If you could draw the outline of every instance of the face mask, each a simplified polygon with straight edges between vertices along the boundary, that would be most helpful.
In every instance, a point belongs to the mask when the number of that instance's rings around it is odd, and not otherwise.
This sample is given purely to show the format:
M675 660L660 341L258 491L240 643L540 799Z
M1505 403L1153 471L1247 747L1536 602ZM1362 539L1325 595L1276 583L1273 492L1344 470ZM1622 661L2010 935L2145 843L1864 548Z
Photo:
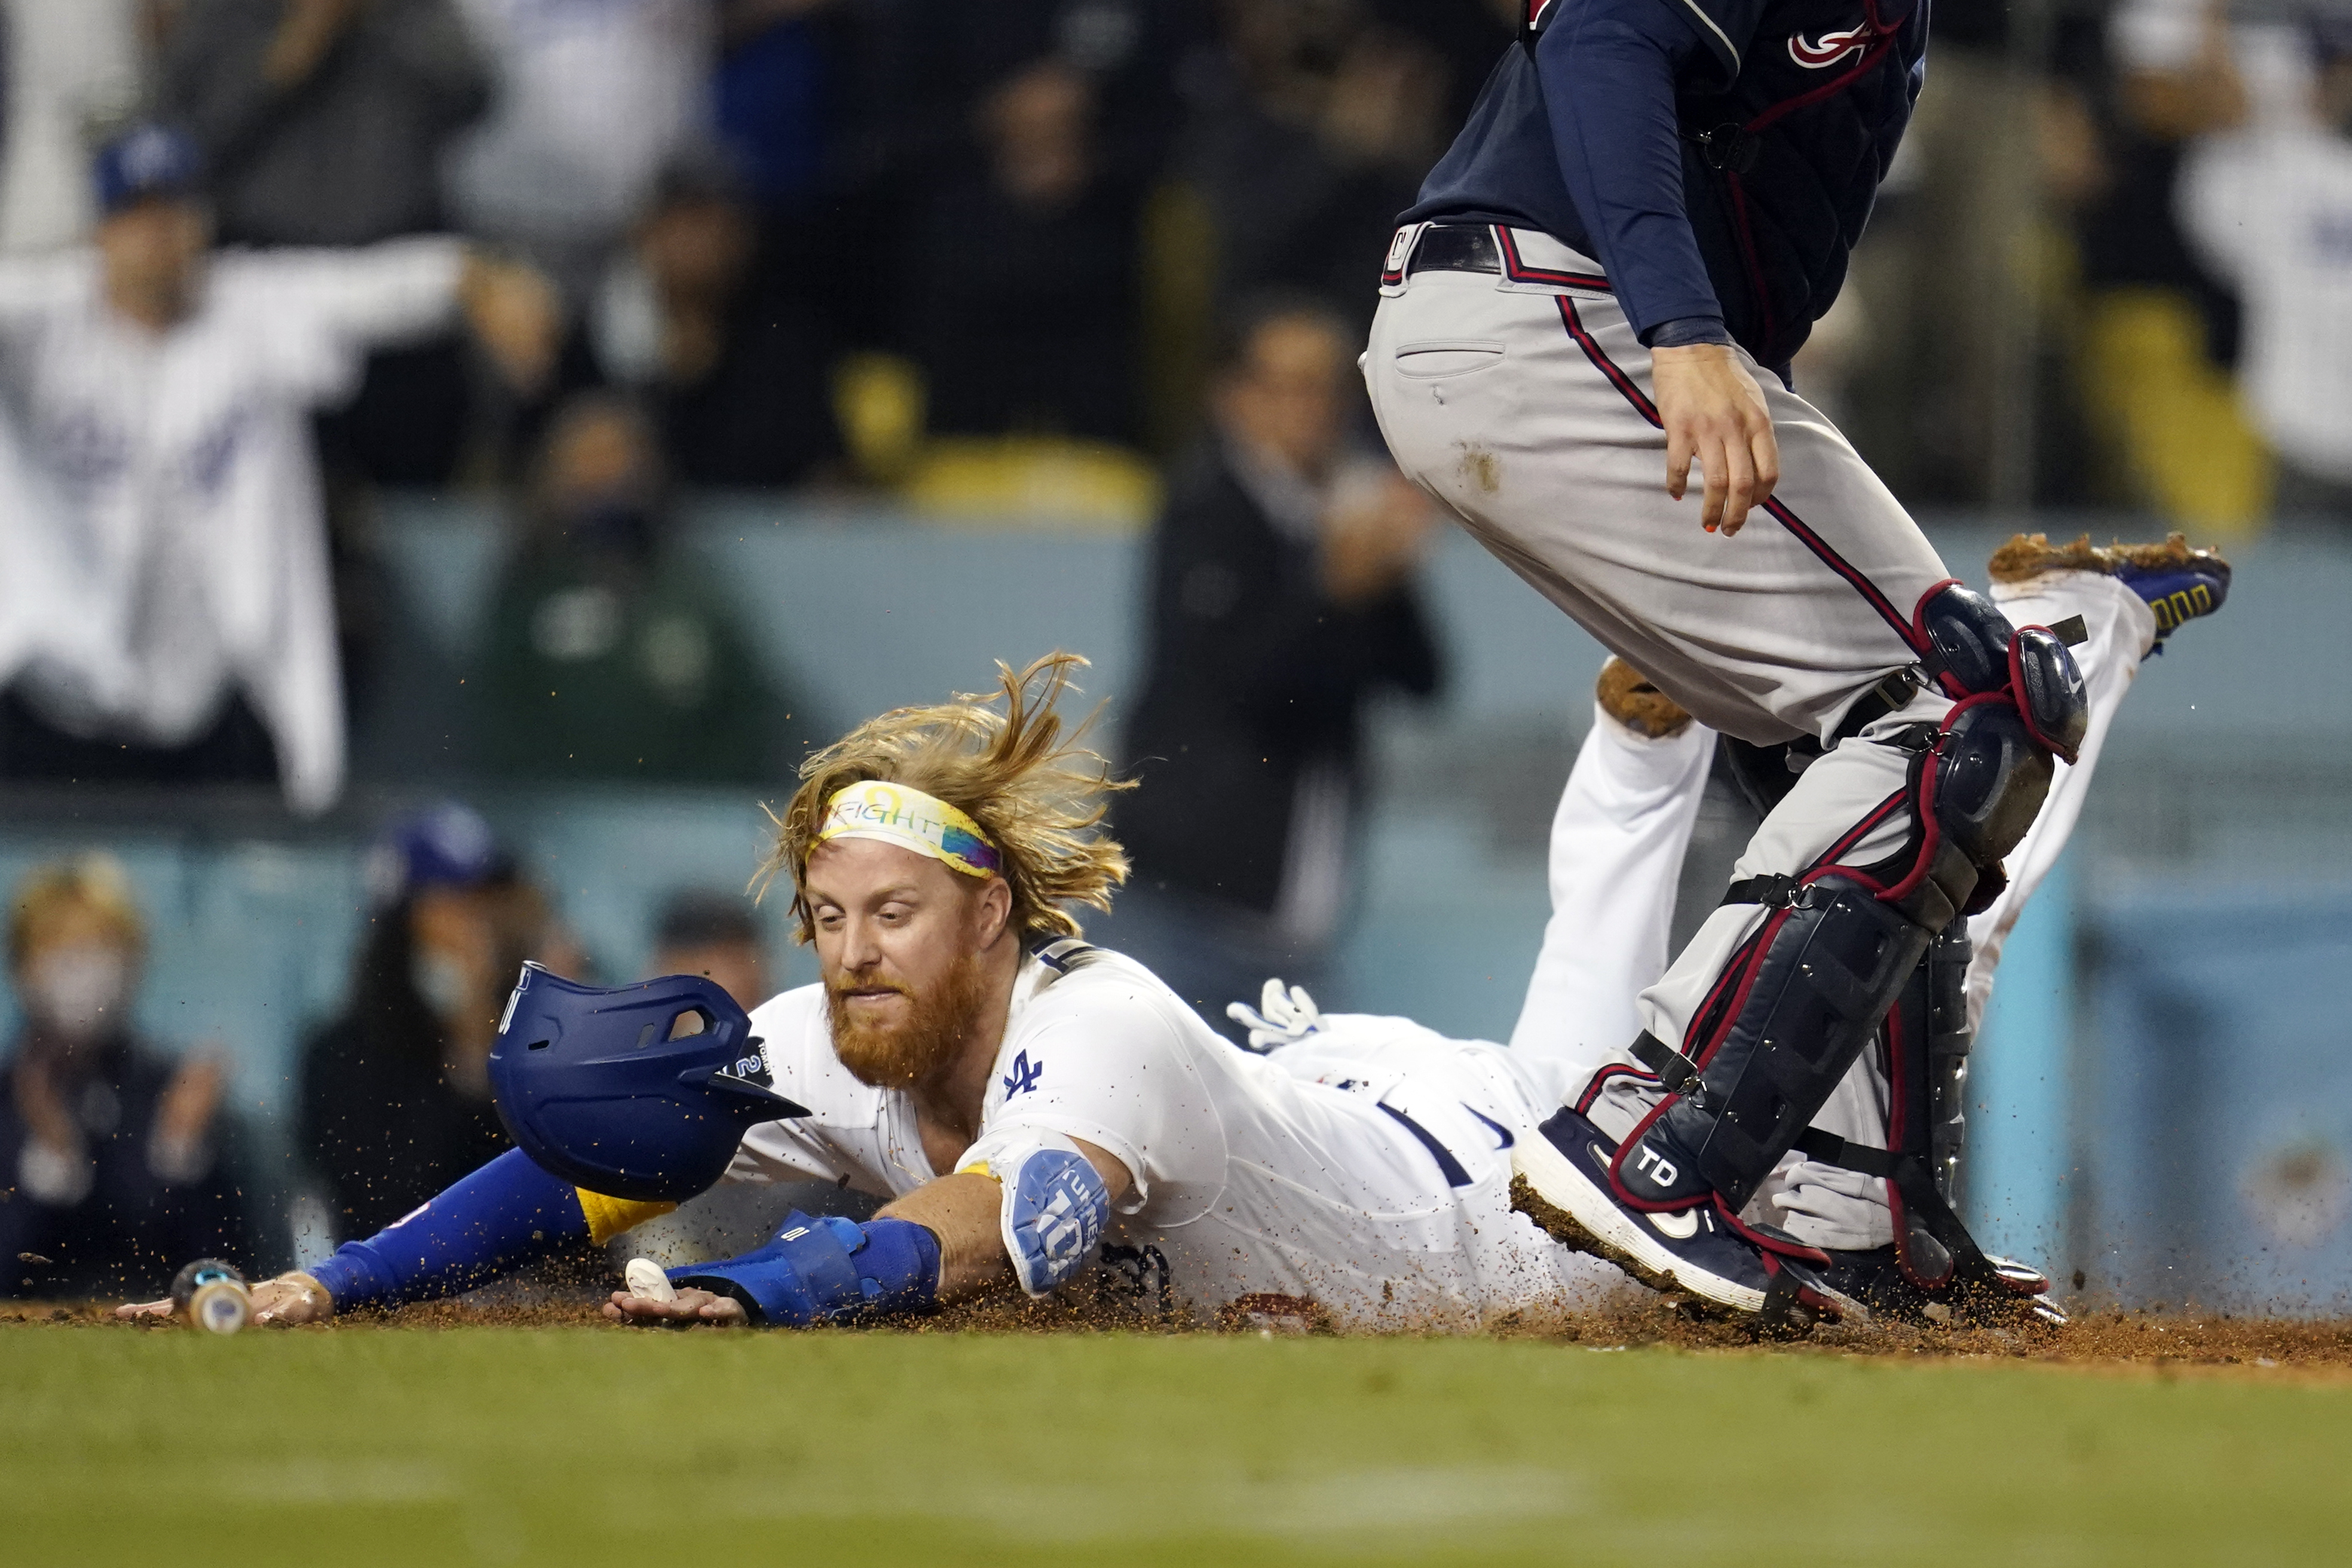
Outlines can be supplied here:
M26 1009L47 1027L71 1041L91 1039L120 1025L130 988L131 966L129 956L119 948L102 944L76 944L40 954L28 965L24 983Z
M467 966L450 954L428 948L419 948L412 960L411 984L436 1016L446 1021L457 1016L468 1001L472 986Z

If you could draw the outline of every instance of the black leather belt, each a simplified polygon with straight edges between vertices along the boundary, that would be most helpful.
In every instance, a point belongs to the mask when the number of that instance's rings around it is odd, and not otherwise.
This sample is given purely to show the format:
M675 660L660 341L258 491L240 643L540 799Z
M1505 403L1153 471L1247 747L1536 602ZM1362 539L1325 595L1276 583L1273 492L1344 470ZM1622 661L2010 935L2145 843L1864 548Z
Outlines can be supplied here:
M1441 270L1499 274L1503 267L1491 226L1480 225L1432 223L1423 229L1402 270L1407 277L1420 271Z

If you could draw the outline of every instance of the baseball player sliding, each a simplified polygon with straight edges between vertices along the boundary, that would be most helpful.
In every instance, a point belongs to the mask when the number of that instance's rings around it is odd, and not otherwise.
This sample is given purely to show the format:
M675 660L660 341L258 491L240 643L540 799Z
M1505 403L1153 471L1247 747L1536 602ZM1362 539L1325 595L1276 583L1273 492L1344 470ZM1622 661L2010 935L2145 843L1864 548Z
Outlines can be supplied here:
M1045 1296L1095 1262L1106 1305L1212 1321L1229 1308L1371 1328L1473 1328L1497 1311L1596 1305L1633 1289L1615 1268L1557 1244L1510 1208L1511 1151L1558 1109L1570 1088L1546 1059L1489 1044L1434 1041L1346 1056L1308 1047L1266 1058L1234 1047L1135 961L1081 943L1070 906L1105 907L1127 863L1098 825L1108 784L1101 760L1065 735L1054 705L1077 660L1065 654L1003 679L994 703L966 700L882 715L810 759L781 821L772 868L788 879L823 978L743 1015L709 981L682 976L602 992L528 968L503 1020L491 1069L501 1113L520 1145L372 1238L347 1245L314 1270L258 1286L257 1316L286 1322L462 1290L570 1238L614 1237L719 1181L824 1178L892 1200L867 1224L793 1215L772 1243L743 1257L673 1271L677 1289L615 1295L614 1317L782 1324L918 1310L1007 1286Z
M777 850L824 976L742 1017L707 983L685 978L600 993L528 972L501 1028L499 1101L523 1146L319 1269L259 1286L259 1314L284 1322L464 1289L569 1237L612 1237L721 1177L757 1182L815 1175L896 1201L867 1226L794 1215L767 1248L654 1278L612 1303L616 1319L787 1323L915 1311L993 1288L1076 1289L1116 1309L1202 1319L1238 1307L1370 1328L1474 1328L1499 1312L1604 1305L1629 1288L1616 1271L1546 1240L1510 1201L1542 1214L1549 1173L1538 1127L1625 1069L1609 1047L1639 990L1663 969L1679 866L1715 739L1663 703L1630 704L1614 671L1555 823L1551 856L1556 912L1512 1047L1446 1039L1406 1019L1318 1015L1307 996L1271 984L1259 1010L1236 1008L1262 1059L1224 1043L1132 961L1075 942L1055 901L1099 902L1120 875L1118 849L1092 827L1105 784L1095 759L1060 744L1050 713L1066 660L1004 683L1005 712L965 701L884 716L814 760L784 819ZM2105 729L2160 630L2221 604L2227 566L2174 547L2111 553L2019 539L1995 559L1996 594L2056 621L2082 616L2093 719L2083 753L2020 857L2021 876L1979 928L2004 928L2063 844ZM1898 1274L1887 1184L1791 1156L1755 1206L1832 1256L1835 1293L1875 1310L1915 1314L1932 1300ZM1873 1057L1872 1093L1845 1110L1844 1136L1885 1148L1891 1100L1884 1059ZM1979 1006L1998 951L1987 942L1968 974ZM674 1017L697 1009L714 1027L659 1042ZM1933 1152L1947 1180L1959 1152L1949 1125ZM1666 1285L1673 1268L1629 1253L1635 1273Z
M1377 416L1396 460L1503 561L1714 731L1761 748L1805 741L1812 753L1752 839L1727 900L1638 1002L1639 1030L1599 1089L1549 1128L1559 1159L1543 1174L1549 1224L1721 1307L1748 1314L1826 1300L1828 1253L1753 1216L1752 1200L1801 1139L1825 1163L1853 1158L1814 1121L1891 1014L1904 1081L1921 1082L1936 1052L1933 946L1952 973L1966 919L1999 896L2000 861L2025 837L2058 763L2074 759L2088 723L2080 672L2060 637L2010 619L1954 580L1912 521L1839 433L1787 386L1787 364L1833 297L1920 84L1928 10L1917 0L1528 0L1523 26L1391 245L1364 369ZM1944 1212L1912 1255L1924 1278L1949 1279L1936 1247L1987 1289L2003 1289Z

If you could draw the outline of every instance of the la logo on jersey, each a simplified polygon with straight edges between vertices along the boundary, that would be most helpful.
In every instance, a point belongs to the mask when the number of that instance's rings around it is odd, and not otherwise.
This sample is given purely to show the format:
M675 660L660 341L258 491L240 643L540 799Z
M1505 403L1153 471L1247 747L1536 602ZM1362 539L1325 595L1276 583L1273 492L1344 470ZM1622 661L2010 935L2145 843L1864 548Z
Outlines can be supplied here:
M1872 30L1866 22L1853 28L1822 34L1818 41L1809 41L1801 35L1792 35L1788 41L1788 51L1791 59L1799 66L1810 69L1826 68L1851 56L1864 52L1871 38Z
M1009 1073L1002 1081L1009 1099L1021 1093L1034 1089L1042 1077L1043 1066L1042 1060L1033 1065L1024 1048L1017 1054Z

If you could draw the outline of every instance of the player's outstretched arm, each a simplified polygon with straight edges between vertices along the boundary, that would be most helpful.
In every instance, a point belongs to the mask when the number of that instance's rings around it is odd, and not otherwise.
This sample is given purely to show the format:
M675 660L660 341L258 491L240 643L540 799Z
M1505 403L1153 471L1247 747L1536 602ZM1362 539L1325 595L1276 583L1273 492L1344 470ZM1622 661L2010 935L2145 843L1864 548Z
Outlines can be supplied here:
M249 1286L253 1322L276 1326L293 1326L323 1320L332 1315L335 1307L322 1286L310 1275L297 1270ZM170 1298L157 1300L120 1305L115 1311L117 1319L169 1318L176 1307Z
M1091 1169L1096 1183L1070 1182L1076 1168L1034 1169L1026 1161L1009 1173L1001 1173L993 1161L929 1184L881 1211L929 1225L942 1238L941 1299L952 1300L1018 1283L1025 1288L1038 1283L1038 1269L1028 1266L1044 1242L1035 1236L1040 1211L1051 1205L1063 1186L1069 1187L1073 1213L1093 1203L1106 1209L1125 1194L1133 1184L1122 1162L1095 1144L1073 1138L1068 1143Z
M650 1325L799 1326L836 1320L910 1315L1016 1284L1032 1296L1046 1294L1090 1257L1112 1203L1132 1184L1126 1165L1099 1147L1076 1140L1031 1133L984 1140L964 1169L897 1200L863 1226L845 1218L791 1215L773 1241L737 1258L668 1270L666 1285L633 1289L614 1293L604 1314L614 1321Z
M511 1150L459 1181L373 1237L346 1244L313 1269L263 1283L255 1292L256 1321L287 1324L312 1321L361 1305L392 1306L452 1295L488 1282L569 1241L608 1239L676 1205L634 1203L591 1194L541 1170L519 1150ZM162 1315L171 1310L169 1300L118 1308L118 1316Z

